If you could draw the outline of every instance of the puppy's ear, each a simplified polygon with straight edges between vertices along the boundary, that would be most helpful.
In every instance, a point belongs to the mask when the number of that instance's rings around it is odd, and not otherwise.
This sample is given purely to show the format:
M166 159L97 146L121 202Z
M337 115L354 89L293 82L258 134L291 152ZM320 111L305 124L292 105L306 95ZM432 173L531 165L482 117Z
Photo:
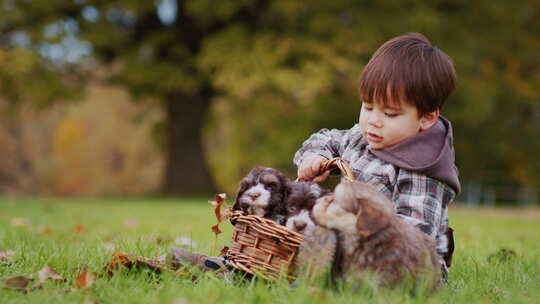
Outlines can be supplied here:
M232 210L241 210L240 206L239 199L246 190L248 189L249 185L249 181L246 179L245 179L241 181L237 195L235 200L235 204L233 205Z
M236 211L241 210L239 199L243 193L247 190L249 186L249 182L247 179L243 179L240 184L239 190L236 197L235 202L232 208L233 211ZM231 219L230 221L233 226L236 225L236 221Z
M385 228L390 224L390 220L389 215L382 210L374 206L374 202L369 201L369 199L362 198L358 200L358 207L356 227L359 234L366 237L375 233Z
M282 186L283 184L282 191L282 201L278 203L278 205L274 208L277 208L273 211L277 214L283 215L287 216L287 203L291 194L292 190L292 185L290 181L289 182L286 178L282 178Z
M287 180L283 180L283 197L284 197L283 201L286 202L293 190L295 185L292 183L295 183Z

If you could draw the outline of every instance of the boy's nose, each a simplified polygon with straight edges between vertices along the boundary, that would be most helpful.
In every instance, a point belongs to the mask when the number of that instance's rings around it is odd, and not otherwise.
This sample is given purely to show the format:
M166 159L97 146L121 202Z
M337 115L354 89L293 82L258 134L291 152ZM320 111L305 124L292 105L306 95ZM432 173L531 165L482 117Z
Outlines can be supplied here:
M369 116L368 122L369 124L375 127L380 127L382 126L382 122L380 118L377 114L373 114Z

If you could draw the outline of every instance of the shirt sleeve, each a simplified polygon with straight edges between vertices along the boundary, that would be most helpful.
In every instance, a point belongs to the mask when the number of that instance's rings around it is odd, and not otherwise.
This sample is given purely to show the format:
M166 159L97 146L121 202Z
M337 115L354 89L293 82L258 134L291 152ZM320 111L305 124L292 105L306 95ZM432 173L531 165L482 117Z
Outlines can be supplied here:
M397 182L392 195L392 199L396 205L396 212L399 217L421 229L425 233L435 238L439 232L442 224L446 224L447 220L447 213L446 212L448 204L452 201L455 196L455 192L449 186L444 183L424 175L406 170L401 169L397 176Z
M307 156L315 154L329 159L340 156L343 151L343 144L349 136L350 130L323 129L313 134L305 141L300 149L295 154L293 161L296 166L299 166L303 159Z

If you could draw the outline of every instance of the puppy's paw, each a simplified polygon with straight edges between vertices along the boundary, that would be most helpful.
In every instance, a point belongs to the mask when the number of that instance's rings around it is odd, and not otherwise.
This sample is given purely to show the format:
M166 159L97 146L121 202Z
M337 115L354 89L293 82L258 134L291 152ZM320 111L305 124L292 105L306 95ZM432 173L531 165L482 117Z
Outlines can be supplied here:
M330 196L326 196L319 199L313 209L313 217L316 223L320 225L331 229L335 228L341 231L346 231L355 230L356 217L355 214L350 213L341 208L335 201L334 203L334 198Z
M329 206L333 201L333 197L332 195L328 195L318 199L312 210L312 215L314 219L317 224L326 227L327 223L330 219L330 218L326 213Z

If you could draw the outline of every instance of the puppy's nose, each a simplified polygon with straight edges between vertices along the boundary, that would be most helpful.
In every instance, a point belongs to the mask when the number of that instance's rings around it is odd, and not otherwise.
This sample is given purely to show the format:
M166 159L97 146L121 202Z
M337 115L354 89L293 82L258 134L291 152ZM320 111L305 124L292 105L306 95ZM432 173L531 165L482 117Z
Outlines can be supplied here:
M251 193L247 195L253 200L255 200L259 197L260 197L261 194L259 193Z
M296 221L295 220L294 225L295 230L300 231L304 230L306 228L307 224L307 223L302 221L300 222Z

